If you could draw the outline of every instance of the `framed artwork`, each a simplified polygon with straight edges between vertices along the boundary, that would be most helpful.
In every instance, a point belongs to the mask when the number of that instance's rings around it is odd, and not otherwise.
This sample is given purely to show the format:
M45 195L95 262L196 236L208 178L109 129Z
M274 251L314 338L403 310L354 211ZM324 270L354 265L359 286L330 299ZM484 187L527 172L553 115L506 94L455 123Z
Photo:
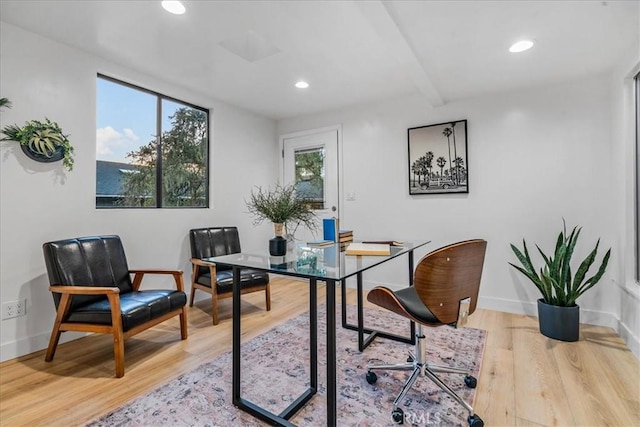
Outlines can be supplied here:
M418 127L408 129L408 182L410 195L433 194L468 193L467 129L467 120L456 121Z

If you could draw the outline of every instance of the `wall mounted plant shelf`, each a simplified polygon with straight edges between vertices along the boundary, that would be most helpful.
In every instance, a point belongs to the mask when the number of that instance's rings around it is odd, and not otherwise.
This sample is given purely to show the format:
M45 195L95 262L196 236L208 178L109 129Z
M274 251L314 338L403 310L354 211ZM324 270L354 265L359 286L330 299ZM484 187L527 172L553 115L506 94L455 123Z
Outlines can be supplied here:
M26 122L24 126L20 127L16 125L8 125L3 128L2 133L6 136L0 141L15 141L19 143L23 152L30 158L36 161L48 163L62 160L65 168L70 172L73 168L73 147L70 143L68 138L57 123L45 118L44 122L33 120Z

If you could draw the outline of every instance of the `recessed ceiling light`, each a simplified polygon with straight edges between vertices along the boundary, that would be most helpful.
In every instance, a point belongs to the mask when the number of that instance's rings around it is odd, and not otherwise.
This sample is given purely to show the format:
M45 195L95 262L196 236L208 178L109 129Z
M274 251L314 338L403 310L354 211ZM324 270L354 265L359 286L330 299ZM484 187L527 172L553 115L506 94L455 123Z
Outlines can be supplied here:
M309 84L307 82L303 81L297 81L299 82L295 83L295 87L300 89L304 89L309 87Z
M532 47L534 43L532 41L528 40L522 40L513 44L509 49L510 52L515 53L526 51Z
M164 9L169 12L173 14L180 15L185 13L186 9L184 5L179 1L175 0L164 0L161 4Z

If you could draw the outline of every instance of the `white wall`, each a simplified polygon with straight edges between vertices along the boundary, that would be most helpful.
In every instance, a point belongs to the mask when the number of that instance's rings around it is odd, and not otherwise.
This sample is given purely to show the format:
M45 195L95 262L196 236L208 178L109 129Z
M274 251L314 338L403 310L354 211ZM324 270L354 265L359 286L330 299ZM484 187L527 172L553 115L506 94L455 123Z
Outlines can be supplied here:
M433 239L433 247L468 238L483 238L489 241L482 283L480 306L503 311L536 314L537 289L507 264L516 261L508 245L513 242L520 245L523 236L532 248L534 241L547 251L552 250L564 217L568 226L581 225L583 229L575 257L584 257L601 237L600 260L606 248L614 247L611 264L601 283L580 299L582 321L618 327L620 290L615 283L624 260L619 251L622 224L614 220L621 209L618 185L611 180L616 168L611 148L619 142L612 140L611 94L609 76L601 76L572 83L450 103L438 108L428 107L419 96L409 97L322 114L280 121L277 128L280 134L342 123L343 193L355 193L356 201L341 200L341 227L352 228L356 238ZM408 196L407 128L460 119L468 119L468 163L470 178L469 195ZM402 286L408 275L405 264L399 263L383 271L365 278L369 285L381 283L391 286Z
M636 229L634 221L635 199L634 170L640 169L640 165L636 164L635 141L636 112L634 107L635 99L635 91L633 78L640 70L640 41L637 41L629 53L613 70L611 81L612 102L611 107L613 117L612 140L616 142L612 147L613 163L618 165L613 174L616 189L620 190L615 193L615 205L621 207L616 212L615 222L621 225L618 229L618 245L616 249L620 255L621 261L616 276L616 282L621 292L619 311L620 324L619 332L634 353L640 358L640 285L635 279L635 239L640 230Z
M355 193L356 201L341 200L341 227L354 229L357 238L433 239L433 246L477 236L489 241L480 305L491 309L534 314L537 291L506 263L514 260L508 245L524 238L549 250L565 217L569 224L584 226L578 256L584 256L600 236L602 248L614 248L610 266L601 283L581 299L583 321L615 327L638 355L639 318L637 290L629 280L630 233L636 232L629 218L632 144L629 131L628 81L620 83L640 60L637 50L611 74L567 84L462 101L431 109L418 95L306 117L274 122L195 93L2 23L0 30L0 96L12 99L14 106L0 115L0 126L46 116L60 123L76 148L76 170L65 173L60 163L45 166L25 158L15 143L0 144L0 302L28 298L28 315L1 322L0 360L5 360L46 347L54 314L40 247L47 240L100 233L116 233L122 236L132 268L157 266L185 269L188 283L188 229L197 226L239 224L244 247L256 247L272 234L268 224L253 229L243 202L253 185L268 185L278 179L277 135L338 124L342 124L342 194ZM212 208L187 210L95 210L95 77L98 72L212 109ZM407 184L407 128L459 119L468 119L470 191L468 195L409 196ZM400 287L407 279L406 265L402 260L364 277L368 285L379 283ZM239 159L251 168L239 168Z
M254 229L244 203L253 185L267 186L278 179L278 146L275 122L115 64L109 63L86 53L40 37L3 22L0 29L0 82L1 96L11 99L14 108L2 110L0 126L48 117L59 123L75 147L75 167L72 173L64 171L60 163L40 164L26 158L15 142L0 144L0 302L28 299L27 316L1 321L0 360L14 358L46 347L55 313L46 275L41 246L46 241L71 237L108 233L119 234L123 240L131 268L158 267L184 269L185 283L189 290L189 262L188 229L201 226L239 225L243 247L255 247L264 243L271 235L269 224ZM95 210L96 78L98 72L210 109L212 118L211 209ZM158 282L157 286L168 286L167 282Z

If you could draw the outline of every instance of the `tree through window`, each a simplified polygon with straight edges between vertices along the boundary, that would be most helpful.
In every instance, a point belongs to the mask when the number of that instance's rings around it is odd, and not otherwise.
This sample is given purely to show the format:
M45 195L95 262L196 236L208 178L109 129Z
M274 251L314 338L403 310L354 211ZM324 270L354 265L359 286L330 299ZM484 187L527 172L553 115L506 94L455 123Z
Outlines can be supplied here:
M208 110L102 76L97 77L97 159L96 208L136 207L141 208L207 207L209 190L208 173L208 151L209 129Z

